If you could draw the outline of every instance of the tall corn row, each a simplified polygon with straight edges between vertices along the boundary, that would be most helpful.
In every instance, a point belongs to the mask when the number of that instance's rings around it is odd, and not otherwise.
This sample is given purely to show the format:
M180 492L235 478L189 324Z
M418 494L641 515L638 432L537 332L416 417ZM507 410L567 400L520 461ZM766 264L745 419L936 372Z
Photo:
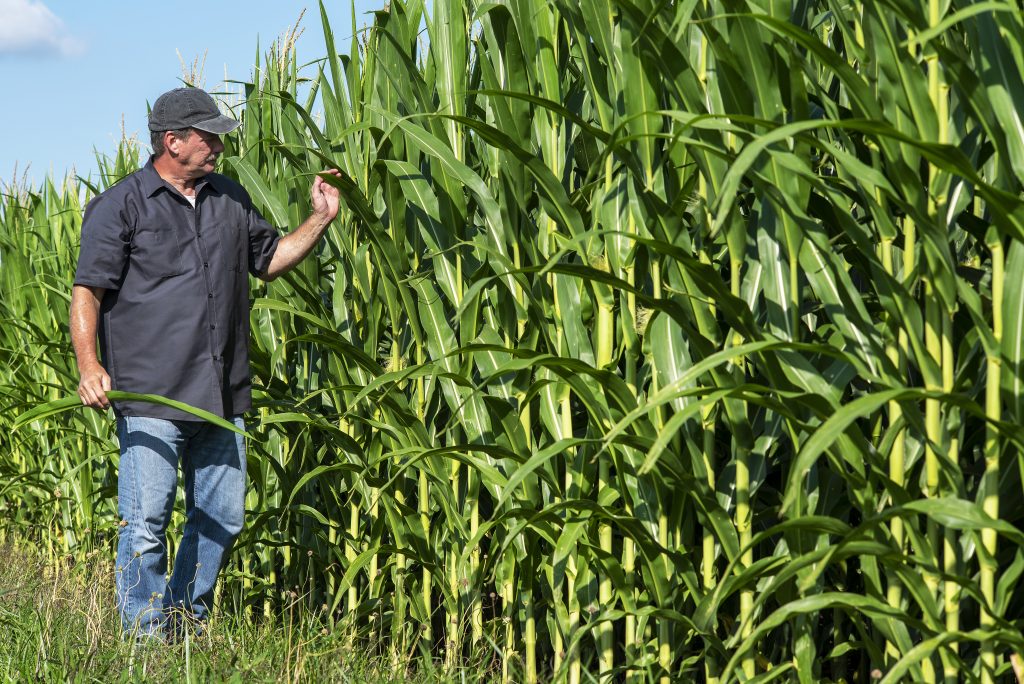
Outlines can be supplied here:
M239 179L271 222L294 227L307 212L311 175L326 166L340 169L344 211L315 255L279 282L253 286L252 361L257 408L252 418L250 520L226 573L220 608L273 617L281 604L300 597L327 620L396 658L413 651L452 667L488 648L504 680L748 681L756 678L938 681L1005 679L1021 639L1021 489L1024 236L1024 22L1012 3L734 0L635 0L474 2L394 0L343 46L320 9L328 55L303 65L289 43L273 45L244 85L243 128L228 139L223 170ZM75 370L62 339L82 201L137 163L126 145L98 184L10 189L0 210L0 281L4 284L0 427L75 386ZM82 553L112 539L114 447L105 417L78 411L0 434L5 536L40 540L55 553Z

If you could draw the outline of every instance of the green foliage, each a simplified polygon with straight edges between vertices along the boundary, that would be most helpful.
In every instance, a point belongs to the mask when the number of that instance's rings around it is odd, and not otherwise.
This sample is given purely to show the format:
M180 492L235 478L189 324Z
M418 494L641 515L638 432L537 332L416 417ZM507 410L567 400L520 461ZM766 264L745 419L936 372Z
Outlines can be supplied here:
M251 424L249 522L227 571L219 603L230 614L274 616L294 590L332 617L371 628L393 653L424 652L453 663L488 640L502 653L506 676L688 680L869 680L875 670L891 681L992 681L1010 676L1010 654L1023 651L1021 398L1024 147L1024 21L1013 3L731 0L473 1L394 0L345 47L323 19L329 55L302 67L293 51L274 46L245 88L241 133L227 137L224 169L246 184L264 215L293 227L306 215L312 175L337 166L345 209L316 254L279 282L254 286L252 361L257 407ZM64 332L84 187L10 191L0 214L1 358L0 497L5 529L63 555L108 544L117 522L112 499L116 454L106 417L78 410L9 433L18 415L68 395L77 379ZM115 179L136 165L127 147L102 177Z
M0 676L4 681L121 682L321 682L332 681L388 684L403 682L442 683L488 681L498 663L493 651L483 646L460 668L446 671L439 663L407 654L395 661L380 653L367 630L348 624L330 626L322 610L310 611L299 597L284 604L279 618L254 623L233 615L216 616L202 633L186 632L178 642L166 643L153 639L139 642L121 637L120 618L107 601L109 580L114 570L110 559L93 552L79 562L69 557L52 565L34 549L0 545L0 622L5 632L4 652L0 657Z

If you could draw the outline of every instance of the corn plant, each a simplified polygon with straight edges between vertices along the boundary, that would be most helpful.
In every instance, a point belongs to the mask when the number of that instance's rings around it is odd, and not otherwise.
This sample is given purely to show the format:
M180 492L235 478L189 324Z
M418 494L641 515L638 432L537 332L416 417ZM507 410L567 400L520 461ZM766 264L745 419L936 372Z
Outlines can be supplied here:
M490 647L503 680L867 681L994 681L1007 679L1021 650L1022 386L1024 279L1024 20L1013 2L700 0L501 1L393 0L344 46L320 9L328 54L303 64L291 43L274 44L244 84L240 132L228 137L222 170L241 181L273 224L293 227L308 213L308 184L318 169L339 168L345 209L316 254L279 282L253 285L251 354L257 407L251 419L249 521L222 583L219 608L269 620L294 596L396 660L410 651L455 668L474 648ZM138 163L127 145L92 183L10 191L0 214L4 416L2 478L5 535L39 541L56 553L80 553L111 537L116 450L102 415L48 411L76 382L63 327L83 200Z

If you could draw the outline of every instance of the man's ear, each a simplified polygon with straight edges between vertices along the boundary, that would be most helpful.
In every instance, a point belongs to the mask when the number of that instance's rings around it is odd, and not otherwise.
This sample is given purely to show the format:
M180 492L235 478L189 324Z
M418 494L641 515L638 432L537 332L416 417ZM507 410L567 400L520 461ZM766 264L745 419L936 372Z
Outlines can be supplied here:
M182 141L178 138L170 131L163 132L164 140L163 140L165 149L173 158L179 155L179 146Z

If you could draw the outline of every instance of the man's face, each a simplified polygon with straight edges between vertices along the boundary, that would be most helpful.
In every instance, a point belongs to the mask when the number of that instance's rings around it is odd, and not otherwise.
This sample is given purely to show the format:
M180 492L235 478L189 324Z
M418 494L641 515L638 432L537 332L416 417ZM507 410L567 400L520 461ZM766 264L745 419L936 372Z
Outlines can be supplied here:
M191 134L186 138L182 140L173 139L172 147L168 147L174 154L178 163L190 178L199 178L214 171L217 158L224 151L224 146L218 135L192 128Z

